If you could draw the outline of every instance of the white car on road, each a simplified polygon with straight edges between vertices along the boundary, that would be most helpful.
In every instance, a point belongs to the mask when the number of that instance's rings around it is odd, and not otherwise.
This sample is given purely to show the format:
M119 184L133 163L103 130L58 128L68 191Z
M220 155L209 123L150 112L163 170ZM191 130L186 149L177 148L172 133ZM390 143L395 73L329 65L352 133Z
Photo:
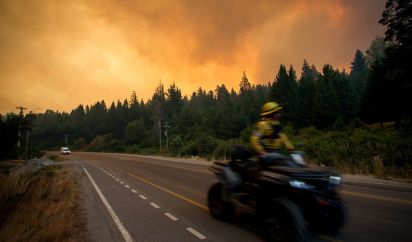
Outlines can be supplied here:
M61 147L60 153L64 155L70 155L71 153L71 152L68 147Z

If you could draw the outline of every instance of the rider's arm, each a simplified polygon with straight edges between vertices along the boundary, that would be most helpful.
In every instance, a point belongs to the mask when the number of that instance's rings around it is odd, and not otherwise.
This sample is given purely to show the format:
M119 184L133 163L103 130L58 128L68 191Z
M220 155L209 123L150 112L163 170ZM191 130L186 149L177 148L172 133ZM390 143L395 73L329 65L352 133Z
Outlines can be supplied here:
M290 151L294 150L294 146L293 145L290 141L286 135L287 134L282 133L280 134L279 134L281 142L288 150L289 151Z
M254 132L253 130L251 137L250 138L250 143L251 147L254 151L260 155L264 155L267 153L264 148L261 144L261 139L264 135L265 130L265 126L264 123L260 122L256 125Z

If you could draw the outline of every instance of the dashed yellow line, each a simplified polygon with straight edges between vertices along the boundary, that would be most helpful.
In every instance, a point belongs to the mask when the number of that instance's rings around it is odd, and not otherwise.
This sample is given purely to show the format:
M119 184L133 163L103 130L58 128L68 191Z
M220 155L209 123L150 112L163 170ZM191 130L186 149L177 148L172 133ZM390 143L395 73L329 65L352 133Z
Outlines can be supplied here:
M346 195L360 197L372 199L384 201L392 202L409 205L412 205L412 201L411 200L407 200L394 198L385 197L373 195L347 191L342 191L341 193Z
M209 209L205 206L186 197L163 187L152 182L144 178L140 177L139 177L128 172L124 171L112 166L113 168L129 175L137 179L155 187L181 199L194 205L205 210ZM391 202L407 205L412 205L412 201L410 200L386 197L374 195L361 193L346 191L342 191L341 193L345 195L365 198L378 200L382 201ZM199 172L203 172L203 171L191 169L189 168L183 168L183 169L195 171ZM179 168L181 167L170 166L176 168L180 169Z
M139 180L148 184L159 189L172 195L189 203L204 210L208 211L208 207L205 206L191 199L179 194L172 191L154 183L144 178L140 177L137 176L133 174L122 170L118 168L112 166L112 167L120 172L124 173Z
M169 164L161 164L157 163L155 164L160 166L172 168L183 170L186 170L200 173L211 174L211 172L207 170L203 170L193 168L189 168L185 167L177 166ZM140 163L144 163L148 165L148 164L152 164L154 163L150 163L143 161L141 161L133 159L126 159L126 160L135 162ZM133 158L131 157L125 157L128 158ZM115 158L120 158L118 157L117 157ZM122 159L121 157L120 159Z

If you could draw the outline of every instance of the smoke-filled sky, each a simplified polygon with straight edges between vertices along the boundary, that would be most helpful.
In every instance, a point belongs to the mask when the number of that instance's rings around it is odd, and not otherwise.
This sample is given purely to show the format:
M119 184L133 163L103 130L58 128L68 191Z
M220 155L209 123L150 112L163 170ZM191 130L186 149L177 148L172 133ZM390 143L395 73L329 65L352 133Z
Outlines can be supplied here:
M278 71L280 64L293 65L299 75L304 58L321 70L324 64L329 63L336 68L348 70L356 50L365 51L376 36L383 36L385 28L377 23L385 7L385 0L267 0L213 0L209 1L193 0L122 0L70 1L48 0L0 0L0 113L16 111L15 107L22 105L30 111L43 112L47 109L70 111L79 104L92 104L99 100L105 100L106 104L127 98L135 91L139 99L148 100L161 81L167 88L173 82L188 96L200 87L213 91L217 85L224 84L229 88L237 90L244 70L252 84L265 83L273 80Z

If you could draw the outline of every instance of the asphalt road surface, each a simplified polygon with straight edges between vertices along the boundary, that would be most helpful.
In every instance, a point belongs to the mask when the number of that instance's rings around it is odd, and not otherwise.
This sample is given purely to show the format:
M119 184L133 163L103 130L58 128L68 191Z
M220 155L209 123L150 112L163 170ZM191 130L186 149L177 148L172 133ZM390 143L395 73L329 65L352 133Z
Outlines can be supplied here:
M220 222L214 219L209 215L206 202L206 196L209 186L217 180L205 164L193 164L189 162L177 162L137 156L116 154L86 153L74 153L70 156L77 164L82 173L81 179L83 199L90 237L94 241L218 241L262 241L262 232L255 217L246 213L238 214L235 221L231 223ZM342 193L350 213L348 225L337 235L310 234L310 241L412 241L412 185L376 184L368 182L344 181L342 188Z

